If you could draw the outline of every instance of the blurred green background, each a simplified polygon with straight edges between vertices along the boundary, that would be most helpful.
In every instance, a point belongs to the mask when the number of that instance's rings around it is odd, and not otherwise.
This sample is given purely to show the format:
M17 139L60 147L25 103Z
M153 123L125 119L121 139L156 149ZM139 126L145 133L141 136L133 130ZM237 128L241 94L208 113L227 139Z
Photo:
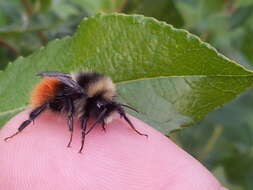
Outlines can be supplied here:
M0 0L0 70L4 70L6 66L9 62L14 60L19 56L27 56L40 47L46 45L48 41L68 35L72 35L76 29L82 18L93 15L99 12L118 12L130 14L142 14L146 16L150 16L173 25L177 28L183 28L198 36L204 41L209 43L216 48L219 52L236 61L248 68L253 69L253 0L136 0L14 0L8 1L4 0ZM195 126L172 133L172 139L201 162L214 173L223 185L233 190L253 190L253 95L252 88L233 101L228 103L221 108L211 113L201 122Z

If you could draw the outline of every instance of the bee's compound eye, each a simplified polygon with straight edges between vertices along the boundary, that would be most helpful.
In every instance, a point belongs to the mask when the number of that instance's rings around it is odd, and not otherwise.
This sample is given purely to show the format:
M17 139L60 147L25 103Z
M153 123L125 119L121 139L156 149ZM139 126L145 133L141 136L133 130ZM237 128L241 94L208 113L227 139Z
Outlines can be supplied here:
M98 102L97 105L98 108L100 108L104 105L102 103Z

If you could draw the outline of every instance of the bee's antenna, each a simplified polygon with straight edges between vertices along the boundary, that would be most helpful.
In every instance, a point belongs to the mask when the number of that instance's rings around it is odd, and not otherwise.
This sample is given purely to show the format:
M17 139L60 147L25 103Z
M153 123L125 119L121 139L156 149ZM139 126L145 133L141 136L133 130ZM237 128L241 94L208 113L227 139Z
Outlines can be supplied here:
M95 127L97 123L101 121L107 110L107 108L105 108L100 114L95 121L88 131L87 130L86 135Z
M138 110L128 105L124 104L120 104L121 106L126 107L138 113L140 113Z

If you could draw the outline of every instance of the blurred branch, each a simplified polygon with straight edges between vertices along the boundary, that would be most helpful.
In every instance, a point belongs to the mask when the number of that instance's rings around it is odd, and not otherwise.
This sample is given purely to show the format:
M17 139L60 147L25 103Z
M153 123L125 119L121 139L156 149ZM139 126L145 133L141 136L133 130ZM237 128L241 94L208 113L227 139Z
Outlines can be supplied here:
M33 7L29 0L21 0L22 3L25 8L26 12L29 18L30 17L33 15Z
M43 32L42 31L38 31L40 32L37 32L37 35L40 40L41 44L44 45L46 44L48 40L47 39L47 38Z
M123 0L123 1L119 7L119 8L116 9L115 12L121 13L125 8L127 6L128 0Z
M18 55L19 54L18 50L8 43L2 40L0 40L0 46L4 47L4 48L8 49L14 53L14 54Z
M206 41L207 41L208 37L209 37L211 32L209 31L204 31L204 32L200 34L200 36L201 40Z
M222 125L219 125L215 126L215 127L211 136L208 140L206 144L201 151L198 157L198 159L203 161L206 157L212 150L217 140L221 135L223 131L223 127L224 128Z
M24 29L16 28L6 29L0 30L0 37L4 38L5 37L10 37L20 35L24 33L28 33L35 32L37 33L48 30L52 28L57 27L57 25L51 25L49 26L42 26L38 27L34 26L35 27L29 27Z
M231 29L235 29L236 27L240 27L248 20L246 19L250 19L252 14L253 9L253 5L248 6L240 7L234 11L229 20L230 26Z
M29 19L30 18L33 16L33 7L30 1L31 0L21 0L22 3L26 11L26 13ZM42 45L45 45L47 42L47 38L43 32L41 31L37 32L36 31L37 36L39 39Z
M231 0L225 0L224 2L226 10L230 13L233 13L238 7L238 5L236 5L235 1Z

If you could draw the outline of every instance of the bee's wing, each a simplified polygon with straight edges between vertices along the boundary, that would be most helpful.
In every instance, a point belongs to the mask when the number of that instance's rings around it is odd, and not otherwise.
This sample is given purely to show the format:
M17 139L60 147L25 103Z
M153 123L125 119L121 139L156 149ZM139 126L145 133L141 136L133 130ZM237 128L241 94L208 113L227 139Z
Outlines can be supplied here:
M69 73L57 72L38 72L40 73L36 73L36 75L44 77L56 77L56 78L60 77L64 77L71 78L71 75Z
M79 93L84 93L82 88L77 82L72 79L70 74L69 73L55 72L41 72L37 73L38 76L47 77L53 77L59 79L60 81L74 90Z

